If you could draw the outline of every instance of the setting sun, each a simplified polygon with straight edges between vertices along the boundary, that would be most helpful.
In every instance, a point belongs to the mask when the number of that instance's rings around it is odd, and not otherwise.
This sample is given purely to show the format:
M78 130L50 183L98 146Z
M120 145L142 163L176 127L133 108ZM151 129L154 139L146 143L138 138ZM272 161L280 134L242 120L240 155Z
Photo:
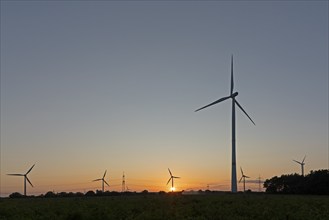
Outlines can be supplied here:
M170 190L171 191L175 191L175 187L171 187Z

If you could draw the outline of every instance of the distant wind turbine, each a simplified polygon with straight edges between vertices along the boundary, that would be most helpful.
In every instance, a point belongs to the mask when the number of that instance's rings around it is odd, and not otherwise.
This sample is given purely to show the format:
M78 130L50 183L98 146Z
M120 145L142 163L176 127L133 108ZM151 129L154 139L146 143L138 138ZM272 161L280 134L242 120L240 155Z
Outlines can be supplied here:
M240 166L241 174L242 175L239 181L240 183L243 179L244 193L245 191L245 178L251 178L245 175L244 174L242 169Z
M232 99L232 160L231 181L231 190L233 193L237 192L237 187L236 166L236 150L235 133L236 135L235 128L235 105L237 105L250 120L255 126L255 123L238 102L235 97L238 95L238 91L233 93L234 88L233 71L233 54L231 57L231 80L230 95L219 99L216 101L194 111L196 112L221 102L230 98Z
M167 186L170 181L171 181L172 185L171 190L173 192L175 188L174 187L174 178L181 178L179 177L173 176L169 168L168 169L170 176L169 181L168 179Z
M304 176L304 167L305 163L304 163L306 156L307 155L305 155L302 161L303 162L301 162L294 160L293 161L301 165L301 168L302 176Z
M31 172L31 171L35 165L35 164L24 174L8 174L6 175L17 176L24 176L24 196L26 196L26 182L27 180L32 187L33 187L33 186L30 180L28 179L27 174Z
M96 181L102 181L102 192L104 192L104 183L106 183L109 187L109 185L104 178L105 178L105 176L107 171L106 169L102 178L93 180L93 182Z

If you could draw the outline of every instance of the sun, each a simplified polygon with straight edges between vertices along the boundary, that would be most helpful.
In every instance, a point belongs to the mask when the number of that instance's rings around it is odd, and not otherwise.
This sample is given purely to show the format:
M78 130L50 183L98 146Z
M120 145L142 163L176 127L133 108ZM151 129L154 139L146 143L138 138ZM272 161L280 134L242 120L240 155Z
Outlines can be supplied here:
M175 187L171 187L170 190L171 191L175 191Z

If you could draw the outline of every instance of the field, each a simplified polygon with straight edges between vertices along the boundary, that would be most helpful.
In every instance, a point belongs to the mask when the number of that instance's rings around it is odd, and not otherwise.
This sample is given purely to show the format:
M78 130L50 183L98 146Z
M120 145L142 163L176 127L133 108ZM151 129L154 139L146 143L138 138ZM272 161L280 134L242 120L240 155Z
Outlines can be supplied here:
M158 219L215 219L224 220L228 219L241 220L239 219L286 220L318 219L324 220L329 219L329 196L276 195L236 194L238 195L227 194L205 195L170 195L143 195L121 196L93 197L59 198L44 198L0 199L0 219L66 219Z

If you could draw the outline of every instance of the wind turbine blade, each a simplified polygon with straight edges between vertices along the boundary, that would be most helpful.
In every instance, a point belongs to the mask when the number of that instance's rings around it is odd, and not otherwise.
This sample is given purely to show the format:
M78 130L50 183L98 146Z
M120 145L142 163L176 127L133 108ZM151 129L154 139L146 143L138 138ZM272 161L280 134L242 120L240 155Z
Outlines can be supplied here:
M302 163L304 163L306 156L305 154L303 161L302 159Z
M242 176L244 176L242 168L240 167L241 172Z
M196 110L194 111L196 112L208 107L223 101L231 97L232 96L227 96L229 97L224 97L218 100L207 105Z
M109 186L109 185L104 179L103 181Z
M172 178L181 178L179 177L173 176Z
M32 187L34 187L26 175L25 177L26 179Z
M96 179L94 181L93 179L93 183L95 181L99 181L104 179Z
M166 185L168 185L168 184L172 178L170 177Z
M17 176L24 176L24 174L8 174L6 175Z
M251 121L255 126L255 124L254 122L249 115L247 113L237 101L236 99L235 102L238 106L246 115Z
M106 174L107 170L105 170L103 177L104 178Z
M171 177L172 175L172 174L169 168L168 169L168 170L170 174Z
M27 172L25 175L26 175L32 170L35 165L35 163Z
M241 177L239 181L239 183L242 181L243 177Z
M248 176L243 176L246 178L251 178Z
M233 71L233 54L231 57L231 89L230 93L232 96L234 88Z
M301 164L301 162L294 160L293 161L299 164Z

